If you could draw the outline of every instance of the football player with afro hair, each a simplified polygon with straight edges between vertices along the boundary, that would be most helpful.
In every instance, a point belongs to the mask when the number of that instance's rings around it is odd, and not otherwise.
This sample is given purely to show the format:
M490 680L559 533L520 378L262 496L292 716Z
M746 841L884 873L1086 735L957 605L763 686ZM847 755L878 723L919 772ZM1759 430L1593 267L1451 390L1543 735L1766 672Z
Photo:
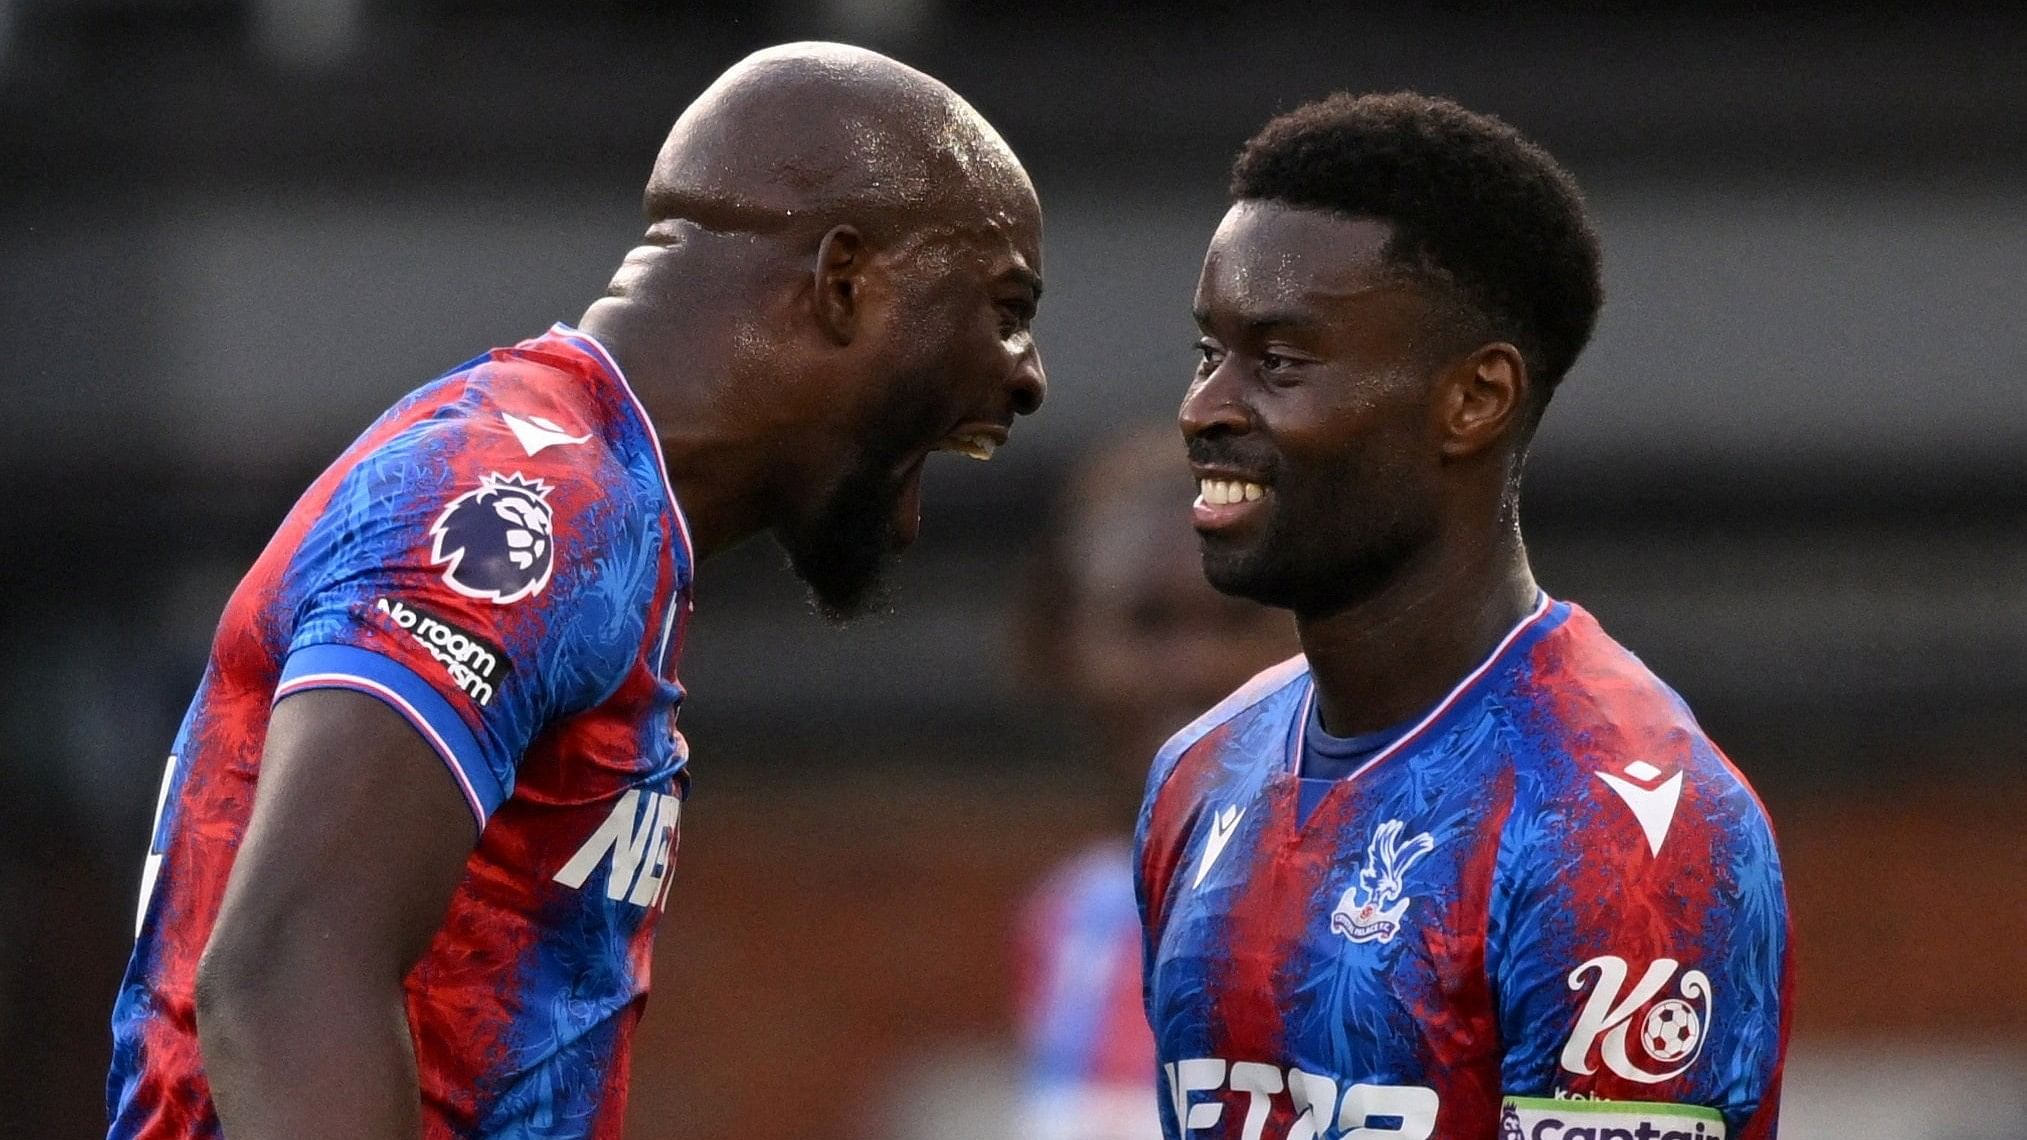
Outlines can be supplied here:
M1146 943L1144 992L1162 1072L1161 1112L1167 1136L1473 1138L1508 1136L1772 1137L1790 1008L1787 905L1770 827L1758 799L1677 696L1582 609L1544 594L1531 570L1520 527L1520 472L1544 410L1588 341L1602 305L1599 244L1572 176L1509 125L1442 99L1405 93L1322 99L1274 120L1246 145L1233 168L1232 203L1210 243L1194 301L1200 359L1179 415L1200 494L1191 512L1208 578L1221 591L1292 611L1304 654L1258 675L1173 738L1157 755L1138 826L1135 863Z

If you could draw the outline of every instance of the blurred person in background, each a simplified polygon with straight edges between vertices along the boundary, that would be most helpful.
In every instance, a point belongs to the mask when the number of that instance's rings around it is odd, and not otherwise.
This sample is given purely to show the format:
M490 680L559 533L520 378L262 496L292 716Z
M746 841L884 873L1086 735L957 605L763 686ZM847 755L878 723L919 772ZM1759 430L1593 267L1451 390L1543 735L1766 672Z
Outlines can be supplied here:
M1578 607L1549 598L1535 582L1519 532L1519 488L1527 448L1551 395L1588 340L1602 302L1599 249L1576 184L1552 157L1499 120L1407 93L1316 101L1271 121L1242 150L1196 292L1201 360L1179 414L1201 493L1192 510L1207 576L1219 590L1293 611L1304 654L1236 691L1160 750L1137 832L1150 1017L1158 1043L1166 1135L1304 1137L1343 1134L1467 1140L1574 1135L1772 1138L1791 1008L1787 903L1770 825L1757 797L1677 696Z
M649 232L582 320L473 360L396 404L309 488L229 602L162 780L130 965L116 1003L110 1099L113 1137L616 1136L624 1113L629 1038L645 1002L654 923L664 904L687 771L676 680L696 562L764 530L774 533L825 613L842 618L873 604L884 564L918 532L922 463L936 449L985 458L1044 396L1044 378L1029 328L1040 293L1040 208L1024 169L990 125L942 83L871 51L803 43L756 53L720 77L677 121L645 193Z
M1019 955L1027 1095L1019 1135L1034 1140L1148 1140L1161 1136L1150 1077L1155 1071L1154 1044L1141 998L1141 925L1134 899L1130 829L1151 756L1167 737L1241 681L1296 651L1292 625L1280 611L1217 593L1204 581L1187 511L1189 487L1175 430L1163 426L1124 436L1100 450L1074 473L1024 597L1019 629L1031 683L1083 711L1096 731L1117 834L1100 839L1064 862L1029 900L1023 915Z

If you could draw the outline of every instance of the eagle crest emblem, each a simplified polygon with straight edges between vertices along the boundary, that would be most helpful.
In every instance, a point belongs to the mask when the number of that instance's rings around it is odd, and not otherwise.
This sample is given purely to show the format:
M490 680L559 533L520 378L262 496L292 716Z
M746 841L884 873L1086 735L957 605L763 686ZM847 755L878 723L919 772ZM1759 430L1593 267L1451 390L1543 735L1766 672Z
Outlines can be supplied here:
M1401 929L1403 917L1413 899L1404 893L1404 878L1408 870L1435 848L1435 841L1426 831L1402 842L1403 822L1399 820L1389 820L1379 826L1370 840L1358 882L1343 893L1331 915L1330 929L1353 942L1391 942Z

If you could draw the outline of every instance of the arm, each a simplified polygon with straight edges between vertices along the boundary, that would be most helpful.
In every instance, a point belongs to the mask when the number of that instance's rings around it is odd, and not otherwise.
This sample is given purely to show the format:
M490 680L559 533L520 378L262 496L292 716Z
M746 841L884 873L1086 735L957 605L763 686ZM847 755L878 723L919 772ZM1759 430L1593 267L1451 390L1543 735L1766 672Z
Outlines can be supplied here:
M1606 1131L1647 1127L1655 1134L1769 1140L1774 1131L1788 1014L1788 923L1779 865L1767 819L1743 783L1729 777L1713 751L1700 762L1656 774L1653 766L1609 767L1563 790L1547 811L1516 808L1501 861L1508 874L1495 883L1495 930L1488 950L1505 1048L1503 1082L1513 1114L1528 1133L1549 1117Z
M419 1137L422 1129L416 1069L402 980L431 942L475 842L472 812L438 756L399 714L373 697L340 690L315 690L283 699L272 715L251 823L233 867L220 914L202 959L197 982L198 1031L205 1067L226 1134L234 1140Z

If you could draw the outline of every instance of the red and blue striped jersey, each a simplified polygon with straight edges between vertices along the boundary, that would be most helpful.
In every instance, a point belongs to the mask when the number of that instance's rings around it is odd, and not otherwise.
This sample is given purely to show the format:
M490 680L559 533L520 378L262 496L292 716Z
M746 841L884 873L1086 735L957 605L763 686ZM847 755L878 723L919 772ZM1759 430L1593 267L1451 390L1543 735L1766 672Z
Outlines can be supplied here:
M1302 738L1314 685L1301 657L1266 672L1182 732L1158 756L1140 821L1135 865L1145 932L1146 1003L1158 1050L1161 1112L1168 1137L1556 1140L1609 1136L1662 1140L1774 1137L1791 979L1787 907L1772 832L1759 800L1674 694L1581 609L1545 599L1424 719L1298 814Z
M429 1137L617 1137L625 1097L627 1044L648 992L651 941L674 855L687 752L675 724L682 693L674 674L688 608L693 555L653 428L613 359L589 335L559 324L544 335L475 359L404 398L365 432L302 496L228 602L165 773L143 884L135 947L116 1003L109 1100L113 1137L216 1137L219 1129L197 1044L193 980L252 809L271 708L296 692L341 688L375 696L408 720L441 758L471 807L479 838L441 927L405 985Z

